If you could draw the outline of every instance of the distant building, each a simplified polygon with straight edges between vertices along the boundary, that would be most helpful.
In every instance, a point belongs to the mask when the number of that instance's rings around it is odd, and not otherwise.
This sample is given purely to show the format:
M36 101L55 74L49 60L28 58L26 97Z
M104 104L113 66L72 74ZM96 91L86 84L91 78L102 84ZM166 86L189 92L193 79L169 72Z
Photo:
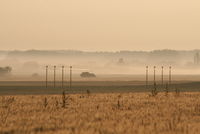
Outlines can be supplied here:
M195 65L199 65L200 63L200 56L198 51L196 54L195 52L194 59L194 63Z

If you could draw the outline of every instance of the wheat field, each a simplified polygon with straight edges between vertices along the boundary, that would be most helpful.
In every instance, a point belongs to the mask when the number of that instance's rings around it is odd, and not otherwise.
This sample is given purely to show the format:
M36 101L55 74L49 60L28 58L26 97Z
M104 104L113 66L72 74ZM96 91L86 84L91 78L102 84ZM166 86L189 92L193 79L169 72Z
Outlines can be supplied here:
M89 92L86 94L77 94L45 95L41 96L37 95L31 96L0 96L0 134L56 134L54 133L63 134L200 134L200 93L182 93L178 94L172 93L167 94L161 93L155 96L152 96L148 93L105 93L93 94Z

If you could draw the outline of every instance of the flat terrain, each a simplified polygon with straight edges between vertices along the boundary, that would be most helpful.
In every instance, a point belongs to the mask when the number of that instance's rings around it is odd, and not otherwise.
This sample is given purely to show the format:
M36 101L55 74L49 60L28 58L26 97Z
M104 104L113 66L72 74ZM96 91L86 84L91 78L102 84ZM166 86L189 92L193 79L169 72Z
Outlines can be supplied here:
M53 82L48 82L48 86L46 89L46 85L44 81L1 81L0 84L0 95L31 95L54 94L58 94L62 93L63 90L66 90L67 93L86 93L88 89L91 93L111 93L116 92L114 93L129 92L149 92L153 87L154 89L153 82L149 82L149 84L148 88L146 88L145 81L73 81L71 90L69 87L69 82L65 82L63 89L61 85L61 82L56 82L56 87L54 88ZM184 91L193 92L200 91L200 82L196 81L173 81L172 85L170 85L169 89L170 91L174 91L175 89L179 89L180 91ZM162 86L159 82L157 85L157 90L160 91L164 91L166 85Z
M34 134L36 133L41 134L53 134L57 133L62 134L200 134L200 93L195 93L183 92L179 94L171 93L167 95L164 93L160 93L154 97L147 93L102 93L96 94L94 93L82 94L50 95L28 95L24 96L20 95L14 96L0 96L0 134L25 134L29 133Z
M82 78L78 75L73 75L72 89L69 88L69 79L68 75L65 75L64 80L64 86L62 89L61 77L60 73L56 76L56 87L54 87L53 77L51 73L48 78L48 87L46 88L45 76L42 75L38 77L22 76L14 76L5 78L0 76L0 95L29 95L56 94L60 94L64 89L68 93L86 93L88 89L91 93L110 93L133 92L149 92L153 87L153 76L149 75L148 89L146 88L145 75L126 75L128 74L120 75L119 74L113 75L99 75L95 78ZM200 75L172 75L172 84L169 88L171 92L178 88L180 91L184 91L193 92L200 91ZM161 85L161 78L158 74L156 77L157 89L158 90L163 92L166 86L165 84L168 82L168 75L164 75L164 85Z

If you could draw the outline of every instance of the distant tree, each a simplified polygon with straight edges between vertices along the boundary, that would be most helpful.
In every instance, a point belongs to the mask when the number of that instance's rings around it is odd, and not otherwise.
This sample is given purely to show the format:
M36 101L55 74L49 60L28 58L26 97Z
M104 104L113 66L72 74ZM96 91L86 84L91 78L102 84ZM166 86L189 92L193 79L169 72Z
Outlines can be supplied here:
M200 61L200 56L198 52L196 54L195 52L194 59L194 63L195 65L199 65Z
M118 60L118 64L124 64L125 63L123 58L121 58Z
M39 74L38 73L34 73L33 72L32 77L37 78L39 77Z
M0 76L4 76L10 74L12 70L12 68L8 66L4 67L0 67Z
M87 72L82 72L80 75L81 77L86 78L96 77L97 76L93 73Z

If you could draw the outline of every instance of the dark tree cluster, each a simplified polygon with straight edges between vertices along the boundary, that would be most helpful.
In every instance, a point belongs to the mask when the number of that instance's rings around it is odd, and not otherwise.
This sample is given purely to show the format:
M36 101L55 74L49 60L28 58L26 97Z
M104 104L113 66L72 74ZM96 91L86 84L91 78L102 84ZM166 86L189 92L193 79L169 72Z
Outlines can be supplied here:
M0 67L0 76L2 76L7 75L11 73L12 69L12 68L8 66L6 67Z
M86 78L96 77L97 76L93 73L87 72L82 72L80 75L81 77Z

